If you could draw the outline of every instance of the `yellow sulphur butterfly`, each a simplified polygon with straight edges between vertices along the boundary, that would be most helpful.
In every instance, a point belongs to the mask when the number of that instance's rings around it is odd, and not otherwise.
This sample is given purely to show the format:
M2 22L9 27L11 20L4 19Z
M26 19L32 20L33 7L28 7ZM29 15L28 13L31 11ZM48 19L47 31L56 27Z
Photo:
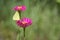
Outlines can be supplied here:
M16 12L13 16L13 20L20 20L19 13L17 10Z

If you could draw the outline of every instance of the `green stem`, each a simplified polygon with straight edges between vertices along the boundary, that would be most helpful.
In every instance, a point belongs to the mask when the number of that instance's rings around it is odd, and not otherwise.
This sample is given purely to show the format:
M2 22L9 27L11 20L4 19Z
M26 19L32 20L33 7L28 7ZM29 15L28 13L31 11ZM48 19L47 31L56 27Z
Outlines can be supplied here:
M23 28L24 34L24 40L25 40L25 28ZM18 11L20 16L20 20L21 18L21 11ZM18 40L20 40L20 34L19 32L19 36Z
M17 38L17 40L20 40L20 33L19 31ZM21 18L21 11L17 11L19 12L20 20Z
M20 20L21 18L21 11L17 11L19 12Z
M20 33L18 33L17 38L17 40L20 40Z
M24 30L23 29L24 33L24 38L25 36L25 28L23 28Z
M25 28L23 28L24 34L24 38L23 39L25 40Z

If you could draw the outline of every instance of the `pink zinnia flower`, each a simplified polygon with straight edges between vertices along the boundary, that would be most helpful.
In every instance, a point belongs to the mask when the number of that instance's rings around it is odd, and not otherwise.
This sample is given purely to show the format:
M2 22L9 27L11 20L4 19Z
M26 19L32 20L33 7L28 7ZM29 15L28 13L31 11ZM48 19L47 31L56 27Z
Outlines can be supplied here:
M26 10L26 6L15 6L13 9L16 11L25 11Z
M32 20L28 18L24 18L20 20L16 20L18 21L16 22L18 26L23 27L23 28L27 27L32 24Z

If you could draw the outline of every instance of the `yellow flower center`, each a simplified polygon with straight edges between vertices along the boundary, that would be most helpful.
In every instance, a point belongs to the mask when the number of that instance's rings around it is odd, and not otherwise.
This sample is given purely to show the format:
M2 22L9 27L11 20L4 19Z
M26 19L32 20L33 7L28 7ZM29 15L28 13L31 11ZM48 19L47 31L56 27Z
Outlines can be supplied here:
M26 24L28 22L23 21L22 24Z

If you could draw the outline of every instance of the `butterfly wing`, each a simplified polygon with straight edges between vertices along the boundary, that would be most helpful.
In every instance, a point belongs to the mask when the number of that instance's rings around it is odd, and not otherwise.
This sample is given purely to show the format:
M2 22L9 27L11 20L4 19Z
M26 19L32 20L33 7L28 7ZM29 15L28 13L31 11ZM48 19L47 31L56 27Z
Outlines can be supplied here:
M20 20L19 14L17 10L16 12L13 16L13 20Z

